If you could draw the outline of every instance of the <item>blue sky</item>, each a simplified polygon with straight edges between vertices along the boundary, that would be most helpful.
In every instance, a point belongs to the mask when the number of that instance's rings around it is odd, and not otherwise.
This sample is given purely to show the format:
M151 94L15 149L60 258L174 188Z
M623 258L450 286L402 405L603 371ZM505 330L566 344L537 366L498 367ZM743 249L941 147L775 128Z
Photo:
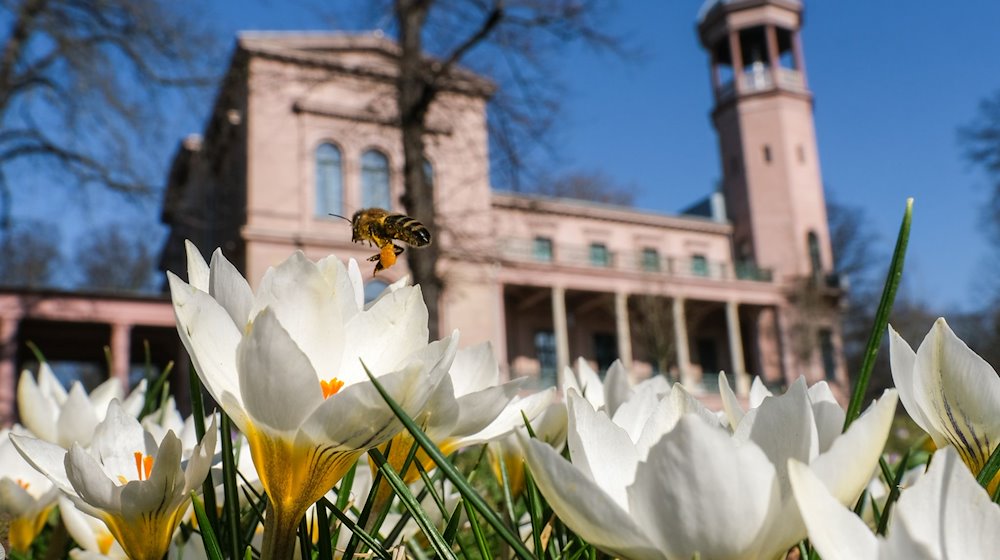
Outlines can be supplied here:
M990 0L968 0L961 2L871 2L863 0L807 1L803 39L809 83L815 95L816 124L824 181L839 201L864 208L887 254L894 239L906 196L916 197L914 223L906 275L911 293L937 307L971 307L981 302L975 288L989 250L980 229L978 208L988 196L987 178L962 160L955 129L974 118L978 101L1000 87L1000 3ZM638 207L673 213L709 192L720 176L715 134L709 118L711 103L707 57L697 41L694 22L701 0L622 0L618 14L607 24L645 52L640 60L626 61L580 48L563 53L559 65L565 90L562 122L554 142L562 156L553 161L554 170L597 169L639 190ZM60 222L65 240L112 220L158 224L158 199L130 203L117 196L88 190L87 194L53 198L18 197L18 212ZM210 0L202 5L203 15L221 36L230 38L240 29L324 29L330 21L317 13L318 2L288 3L271 0ZM186 133L200 131L212 99L191 100L164 136L179 140ZM176 144L165 144L161 159L165 171ZM369 3L357 0L360 11Z

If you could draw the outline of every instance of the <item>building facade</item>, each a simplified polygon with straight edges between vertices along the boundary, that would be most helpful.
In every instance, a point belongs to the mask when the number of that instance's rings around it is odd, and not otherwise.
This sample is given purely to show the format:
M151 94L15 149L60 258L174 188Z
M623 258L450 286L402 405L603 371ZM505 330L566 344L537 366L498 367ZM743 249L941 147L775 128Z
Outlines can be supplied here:
M464 344L490 340L510 376L535 376L541 385L555 384L555 372L580 355L601 369L619 357L639 376L662 372L694 386L712 386L719 371L760 376L776 385L801 376L847 383L840 346L837 305L840 292L835 283L812 115L812 95L807 89L799 33L803 6L794 0L711 1L701 13L697 30L709 55L715 102L713 116L724 164L721 196L708 196L701 212L671 216L599 204L499 192L490 188L485 108L494 85L472 74L457 72L430 110L426 170L433 183L440 228L435 234L444 256L439 266L447 288L440 308L443 331L460 328ZM250 33L241 35L212 119L203 137L190 139L177 154L163 218L173 228L165 259L168 269L182 266L181 241L188 237L206 251L220 245L252 281L296 248L315 258L331 253L364 261L373 250L351 243L348 223L329 214L347 215L371 205L402 212L402 151L395 106L396 45L377 35ZM408 273L404 262L374 277L365 269L373 290Z
M802 4L796 0L709 0L699 13L698 35L709 56L715 104L712 114L722 157L722 189L682 214L670 215L580 201L500 192L490 187L486 105L496 86L475 74L456 70L429 111L425 170L433 185L440 230L433 233L443 255L438 267L446 285L440 308L442 332L460 329L463 346L490 340L506 375L532 377L540 387L558 383L556 373L580 356L600 370L619 358L639 377L666 374L711 400L720 370L735 375L739 392L745 394L753 375L780 386L804 375L810 383L824 378L845 394L848 382L841 350L838 309L842 291L832 273L832 259L812 113L801 44ZM241 33L206 129L180 143L169 173L162 218L171 230L161 259L164 270L184 271L183 239L191 239L206 255L219 246L254 285L268 268L298 249L315 259L331 254L360 261L370 296L408 273L405 260L375 277L367 260L374 249L352 243L349 223L337 218L371 206L402 212L402 146L395 113L396 44L378 34L298 33ZM0 367L0 415L11 406L15 361ZM17 325L4 325L12 344L18 344ZM116 375L127 377L127 360L119 357ZM119 354L132 352L118 329Z

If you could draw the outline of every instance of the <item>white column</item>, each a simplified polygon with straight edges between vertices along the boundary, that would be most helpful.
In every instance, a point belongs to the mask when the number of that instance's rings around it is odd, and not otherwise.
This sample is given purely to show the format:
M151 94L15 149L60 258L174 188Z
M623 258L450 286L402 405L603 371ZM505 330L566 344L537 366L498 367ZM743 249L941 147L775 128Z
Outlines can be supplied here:
M126 394L129 392L130 340L131 325L117 323L111 325L111 338L110 345L112 366L111 375L113 377L119 379Z
M729 346L732 368L731 374L733 377L736 387L738 396L749 396L750 381L744 367L745 359L740 327L738 308L738 303L734 301L728 301L726 304L726 316Z
M504 292L504 286L501 282L497 281L496 286L497 295L496 302L497 310L496 314L497 320L495 341L494 346L498 363L500 367L501 379L506 380L510 380L512 374L508 360L507 334L506 321L506 314Z
M632 350L628 308L628 294L624 292L615 292L615 308L616 332L619 358L625 367L630 369L632 365Z
M565 289L561 286L554 286L552 289L552 300L553 322L557 354L557 376L562 374L565 368L569 366L570 361L569 354L568 329L567 322L565 300Z
M676 350L676 354L680 379L681 383L687 388L692 388L694 381L691 377L687 327L686 323L685 308L685 300L681 297L675 297L672 303L672 307Z

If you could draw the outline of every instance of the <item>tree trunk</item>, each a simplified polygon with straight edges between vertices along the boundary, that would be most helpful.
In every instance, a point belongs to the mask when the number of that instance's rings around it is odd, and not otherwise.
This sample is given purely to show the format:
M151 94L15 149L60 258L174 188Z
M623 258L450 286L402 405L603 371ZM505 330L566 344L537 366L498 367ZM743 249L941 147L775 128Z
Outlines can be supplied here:
M432 232L432 236L437 236L435 204L430 184L426 181L423 170L425 121L428 108L436 93L432 75L423 57L421 34L430 4L430 0L396 0L396 14L400 32L400 55L398 85L398 105L404 157L404 176L405 192L402 201L409 215L422 223ZM414 283L420 285L428 310L428 326L431 339L440 337L439 317L440 301L444 283L437 270L437 262L440 256L439 239L421 249L408 251L408 260Z

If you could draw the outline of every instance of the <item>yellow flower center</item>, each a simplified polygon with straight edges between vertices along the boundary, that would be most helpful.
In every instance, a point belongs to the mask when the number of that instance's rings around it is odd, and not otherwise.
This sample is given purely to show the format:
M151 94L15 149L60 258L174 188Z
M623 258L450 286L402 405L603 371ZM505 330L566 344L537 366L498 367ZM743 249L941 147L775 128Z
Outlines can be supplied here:
M108 532L102 532L96 535L96 540L100 553L104 555L108 555L115 540L112 534Z
M344 386L344 382L340 380L336 377L332 377L329 381L321 380L320 383L324 399L334 395Z
M154 459L153 457L146 455L139 451L135 451L134 454L137 476L137 480L141 481L148 480L153 467ZM130 480L123 475L119 475L118 478L119 482L124 485Z

